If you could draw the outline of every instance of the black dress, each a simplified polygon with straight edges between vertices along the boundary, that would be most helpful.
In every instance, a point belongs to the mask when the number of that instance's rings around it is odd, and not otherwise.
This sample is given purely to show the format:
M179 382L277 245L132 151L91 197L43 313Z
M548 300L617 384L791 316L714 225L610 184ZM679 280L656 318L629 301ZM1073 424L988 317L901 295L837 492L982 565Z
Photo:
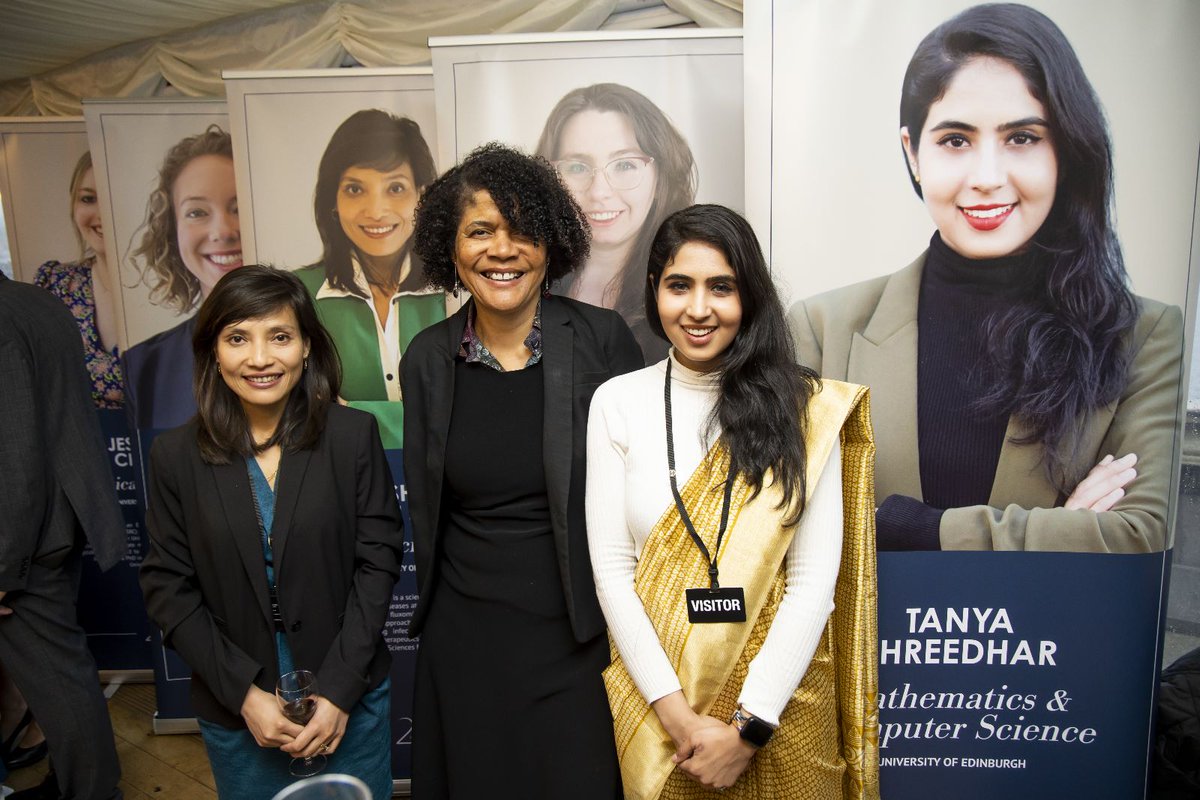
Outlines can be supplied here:
M576 643L567 612L552 530L543 463L543 371L540 363L515 372L499 372L482 364L456 362L455 393L446 452L445 480L447 517L438 584L422 634L416 673L413 787L416 798L620 798L620 786L610 714L600 674L610 661L606 637L599 636L584 644Z

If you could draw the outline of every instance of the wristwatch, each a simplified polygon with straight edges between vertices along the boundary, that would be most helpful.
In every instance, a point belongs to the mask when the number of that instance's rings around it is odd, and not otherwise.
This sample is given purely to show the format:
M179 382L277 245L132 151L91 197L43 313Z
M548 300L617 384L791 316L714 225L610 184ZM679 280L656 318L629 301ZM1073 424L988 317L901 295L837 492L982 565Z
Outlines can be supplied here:
M738 729L740 737L755 747L760 748L768 743L775 731L775 727L751 714L739 705L732 715L731 724Z

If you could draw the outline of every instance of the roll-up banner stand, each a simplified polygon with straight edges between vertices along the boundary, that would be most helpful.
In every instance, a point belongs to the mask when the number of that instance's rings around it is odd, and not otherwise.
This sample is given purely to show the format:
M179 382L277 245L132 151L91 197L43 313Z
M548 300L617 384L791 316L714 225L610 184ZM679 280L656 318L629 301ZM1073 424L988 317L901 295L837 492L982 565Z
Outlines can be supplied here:
M87 165L88 143L83 118L0 119L0 187L15 278L42 286L61 299L72 311L80 325L94 401L109 454L115 487L126 520L127 550L124 560L107 573L100 573L89 544L84 552L78 603L79 621L87 634L90 650L106 680L150 681L151 660L150 630L136 576L146 544L141 509L140 479L134 462L133 443L123 412L119 354L123 348L118 334L121 316L120 296L114 297L115 275L106 262L102 240L106 229L97 213L94 171ZM105 348L100 328L110 339ZM107 323L97 327L98 314Z
M1196 287L1193 279L1200 103L1192 78L1200 72L1200 5L1179 0L1133 5L1037 0L1028 4L1048 16L1068 38L1106 114L1114 150L1117 230L1132 289L1164 322L1146 338L1156 351L1154 368L1140 368L1148 345L1134 357L1129 387L1096 435L1107 443L1121 425L1155 443L1138 453L1138 476L1112 511L1066 511L1052 494L1035 502L1017 495L968 510L955 508L940 519L940 536L1006 542L1008 547L1049 550L1149 549L1153 552L879 552L879 711L882 796L889 798L1144 797L1146 792L1179 470L1179 415L1170 412L1184 378L1182 330L1193 331ZM937 225L935 167L920 175L930 209L915 195L900 137L899 108L903 75L920 41L939 24L974 4L952 0L770 1L746 4L747 207L784 291L796 302L792 324L810 322L814 294L894 273L921 255ZM917 464L915 363L902 392L880 377L871 391L877 441L877 504L885 502L899 456ZM846 379L871 385L883 352L892 366L917 350L916 310L908 309L908 324L866 328L851 344ZM941 146L1018 149L1038 143L1033 138L983 130L958 136L926 132L914 160ZM1144 430L1146 420L1122 418L1122 406L1154 391L1154 430ZM1079 176L1052 168L1043 175L1057 188ZM826 333L854 313L846 304L829 314ZM1027 194L996 200L1024 211L1035 201ZM1008 206L979 210L971 206L957 214L1008 214ZM910 438L906 453L889 444L899 431ZM1060 169L1071 157L1051 140ZM1095 545L1060 546L1055 536ZM1043 465L1032 459L1027 473L1040 475ZM963 131L956 117L943 131ZM894 290L879 305L895 303Z
M124 314L120 332L125 388L125 415L136 445L131 451L135 472L141 484L141 509L145 509L145 472L151 444L156 434L185 423L196 411L192 391L191 320L202 298L226 270L242 265L237 221L235 181L225 102L208 100L151 100L131 101L85 100L84 109L101 213L105 223L105 249L115 277ZM198 731L189 698L190 672L176 654L165 649L155 630L152 663L158 700L153 729L160 734ZM221 236L220 253L171 224L177 212L173 198L181 180L200 180L196 193L223 197L230 229ZM178 175L173 186L160 187L160 174ZM183 170L194 163L207 168Z
M224 73L238 172L239 201L246 263L265 263L297 271L315 299L318 312L334 339L343 363L343 401L376 415L406 523L404 570L395 588L384 635L392 655L392 772L395 790L406 795L410 791L413 681L417 642L404 636L418 599L402 467L402 406L397 363L415 333L446 317L446 295L427 289L420 261L410 254L414 209L421 190L442 171L433 156L437 135L432 71L428 68L399 68ZM379 335L369 300L334 288L327 277L344 271L370 295L362 265L348 255L352 248L324 245L347 241L359 250L390 259L400 272L400 284L390 310L393 320L379 319ZM378 190L388 199L371 208L349 201L349 197L373 197ZM356 190L340 198L339 188L349 180Z
M695 202L720 203L742 211L744 207L742 104L743 95L741 30L677 30L430 38L438 111L441 163L449 167L485 141L499 141L553 161L573 160L603 172L632 154L645 159L647 178L631 190L615 191L600 171L586 187L572 190L592 227L591 258L579 270L551 287L552 291L617 310L628 320L649 364L662 360L668 345L646 327L642 302L646 257L653 234L666 216Z

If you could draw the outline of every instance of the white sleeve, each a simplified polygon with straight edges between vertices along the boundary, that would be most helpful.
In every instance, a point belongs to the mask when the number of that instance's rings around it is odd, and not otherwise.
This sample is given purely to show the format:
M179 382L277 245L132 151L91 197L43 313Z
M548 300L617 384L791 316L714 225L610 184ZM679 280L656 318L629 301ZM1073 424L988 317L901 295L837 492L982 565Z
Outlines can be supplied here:
M682 688L634 588L637 553L635 539L627 524L626 493L626 467L629 433L616 402L620 398L611 386L601 386L591 404L588 429L586 504L587 533L598 598L611 635L630 675L648 703Z
M833 596L841 558L843 531L841 462L840 443L835 443L794 535L785 559L786 577L785 594L762 647L750 664L748 674L738 700L750 713L771 724L778 725L780 714L805 675L833 608Z

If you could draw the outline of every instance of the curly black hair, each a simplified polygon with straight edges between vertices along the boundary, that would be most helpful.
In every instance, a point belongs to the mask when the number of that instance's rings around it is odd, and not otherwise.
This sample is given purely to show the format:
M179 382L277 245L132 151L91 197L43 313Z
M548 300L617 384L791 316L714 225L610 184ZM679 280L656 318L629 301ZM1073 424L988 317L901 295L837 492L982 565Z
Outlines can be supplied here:
M590 250L590 230L583 213L550 164L540 157L530 156L496 142L491 142L476 148L461 162L427 187L417 207L413 249L424 263L428 284L448 292L454 288L456 276L454 254L456 237L462 214L476 191L486 191L514 231L545 245L547 250L547 273L551 283L573 271L587 260Z

